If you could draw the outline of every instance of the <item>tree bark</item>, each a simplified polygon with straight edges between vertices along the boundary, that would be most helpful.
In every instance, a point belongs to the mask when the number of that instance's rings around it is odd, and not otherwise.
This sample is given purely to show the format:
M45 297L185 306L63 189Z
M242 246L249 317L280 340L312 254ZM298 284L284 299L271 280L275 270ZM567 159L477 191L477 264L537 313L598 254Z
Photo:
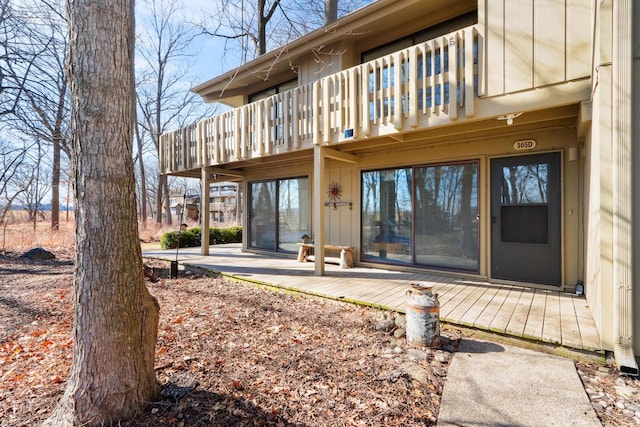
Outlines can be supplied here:
M149 293L143 281L141 252L138 237L132 152L134 113L133 53L134 33L134 0L68 0L69 37L70 43L69 70L72 98L72 161L74 172L74 186L76 226L76 253L74 283L74 356L70 377L64 395L50 418L45 422L45 426L103 425L121 419L135 416L160 390L154 374L154 358L159 312L158 303Z
M171 208L170 195L169 190L168 179L166 175L164 175L162 190L163 190L163 196L166 218L166 224L170 226L172 225L172 217Z
M142 138L139 131L138 125L136 119L135 130L135 134L137 145L140 176L140 188L139 201L141 211L140 220L143 228L146 228L147 218L147 203L146 176L143 157L143 143Z
M324 24L327 25L337 20L338 10L338 0L325 0Z
M53 152L52 173L51 184L52 182L51 195L51 230L59 230L59 201L60 197L59 195L60 173L61 149L59 136L53 136Z

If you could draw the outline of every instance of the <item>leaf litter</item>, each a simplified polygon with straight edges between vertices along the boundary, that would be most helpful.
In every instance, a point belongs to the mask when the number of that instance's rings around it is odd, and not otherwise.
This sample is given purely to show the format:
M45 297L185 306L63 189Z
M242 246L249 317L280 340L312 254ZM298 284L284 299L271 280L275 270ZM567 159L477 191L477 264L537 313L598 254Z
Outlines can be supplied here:
M409 347L390 333L374 330L381 311L344 303L280 293L248 284L183 271L177 279L161 278L154 283L147 281L151 293L158 299L161 308L155 364L162 392L136 419L118 421L117 426L391 426L435 425L448 361L434 358L434 351L423 349L427 357L412 361L424 370L426 380L418 380L403 369ZM28 426L40 423L51 412L63 393L72 362L72 265L70 261L27 261L10 254L0 258L0 271L4 272L0 290L0 426ZM455 351L459 334L452 329L449 351ZM165 263L151 261L161 267Z

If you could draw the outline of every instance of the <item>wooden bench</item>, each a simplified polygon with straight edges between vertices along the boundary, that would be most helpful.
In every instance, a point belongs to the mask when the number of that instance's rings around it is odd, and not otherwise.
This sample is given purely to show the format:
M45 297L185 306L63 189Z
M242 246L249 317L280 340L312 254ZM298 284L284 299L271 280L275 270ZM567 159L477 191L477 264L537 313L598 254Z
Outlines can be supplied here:
M340 251L340 256L337 262L341 268L349 268L353 267L353 256L352 252L354 248L353 247L336 245L329 245L327 244L323 246L325 250L333 250ZM298 254L298 262L304 262L310 260L310 253L311 249L313 249L315 245L311 243L296 243L300 246ZM325 262L330 262L333 260L330 258L325 258Z

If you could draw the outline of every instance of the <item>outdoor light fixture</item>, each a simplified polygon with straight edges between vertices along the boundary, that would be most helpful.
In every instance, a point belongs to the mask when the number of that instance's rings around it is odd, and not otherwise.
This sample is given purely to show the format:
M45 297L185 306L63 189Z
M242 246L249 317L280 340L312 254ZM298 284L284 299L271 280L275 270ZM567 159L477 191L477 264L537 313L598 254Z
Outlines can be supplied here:
M512 125L515 118L516 118L522 115L523 113L524 112L520 112L516 113L511 113L503 116L499 116L497 119L498 120L506 120L507 125Z

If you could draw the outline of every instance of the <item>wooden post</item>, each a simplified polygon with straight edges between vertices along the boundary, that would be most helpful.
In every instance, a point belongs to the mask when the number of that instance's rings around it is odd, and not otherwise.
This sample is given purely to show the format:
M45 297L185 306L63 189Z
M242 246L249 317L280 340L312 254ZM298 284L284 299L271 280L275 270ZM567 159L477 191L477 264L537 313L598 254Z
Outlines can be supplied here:
M201 210L200 214L201 220L201 255L205 256L209 256L209 233L210 219L209 204L210 182L208 168L204 165L201 170L201 182L202 186L201 193Z
M325 227L325 209L323 201L325 184L325 158L324 147L318 145L314 145L314 164L313 187L313 194L312 198L313 210L314 250L314 254L315 276L323 276L325 273L324 259Z

